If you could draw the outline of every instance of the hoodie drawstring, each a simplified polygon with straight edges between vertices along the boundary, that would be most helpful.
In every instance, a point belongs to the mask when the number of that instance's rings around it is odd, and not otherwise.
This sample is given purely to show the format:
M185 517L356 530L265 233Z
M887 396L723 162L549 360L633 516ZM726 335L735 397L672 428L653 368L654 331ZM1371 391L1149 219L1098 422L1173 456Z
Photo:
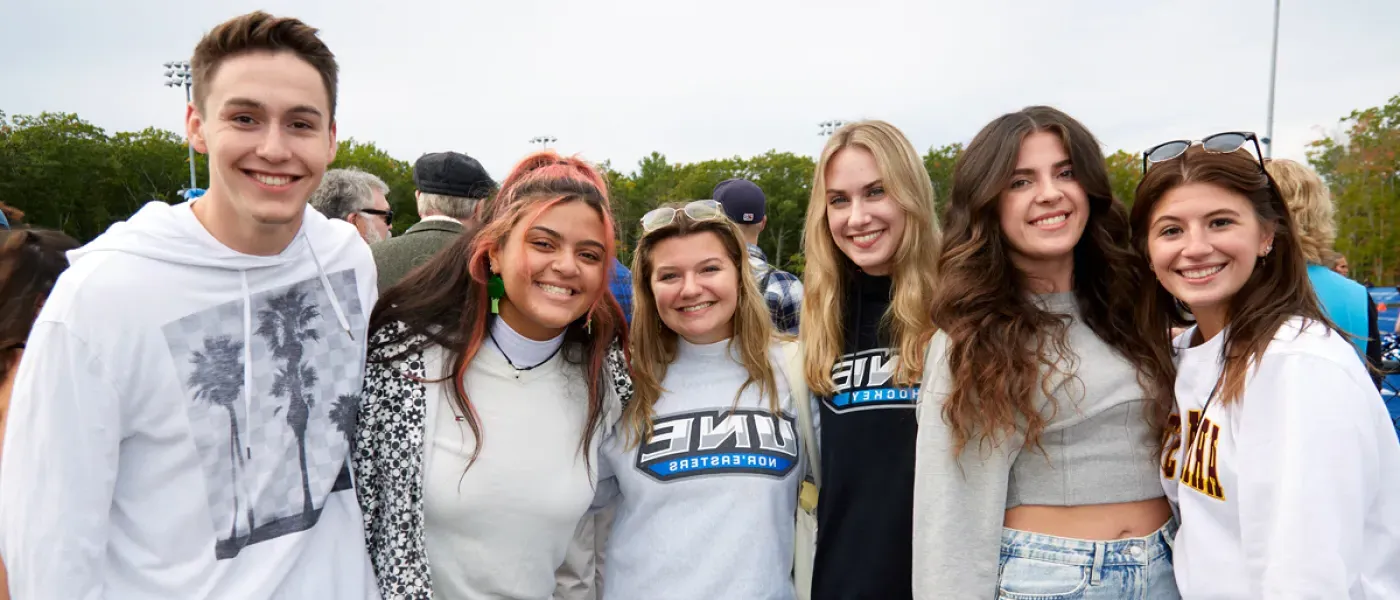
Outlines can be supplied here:
M251 297L246 270L239 269L243 300L243 360L243 382L245 410L246 418L250 420L248 424L251 424L252 413L252 396L254 387L252 345L253 337ZM245 436L244 441L244 448L239 449L240 453L244 454L246 459L251 459L250 453L251 449Z
M324 289L329 297L333 309L340 325L353 342L355 340L354 336L344 312L314 249L314 246L309 239L304 239L309 252L316 267L319 277ZM301 237L305 238L304 232Z

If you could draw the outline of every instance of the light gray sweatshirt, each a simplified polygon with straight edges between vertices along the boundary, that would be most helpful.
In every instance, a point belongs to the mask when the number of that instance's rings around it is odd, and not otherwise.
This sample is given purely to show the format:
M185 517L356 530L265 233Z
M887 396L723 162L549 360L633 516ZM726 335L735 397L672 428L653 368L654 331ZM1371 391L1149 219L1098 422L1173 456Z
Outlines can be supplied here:
M626 435L610 434L601 447L599 504L616 492L617 512L607 546L604 596L609 599L665 598L669 600L712 600L718 598L789 600L795 598L791 575L797 490L806 469L785 377L781 374L782 354L776 343L768 353L777 373L781 413L772 415L768 397L755 384L746 387L735 410L733 399L748 375L729 349L727 341L709 345L694 345L680 340L677 360L670 366L662 384L664 392L655 407L656 415L650 440L628 450Z
M1036 396L1048 421L1040 441L1044 452L1023 449L1024 435L1020 432L999 444L970 442L960 457L953 456L953 434L943 418L943 403L953 387L948 362L949 338L941 332L935 335L928 350L918 411L914 511L913 583L915 598L996 598L1001 539L1005 510L1022 505L1076 506L1137 501L1162 497L1152 434L1144 417L1145 395L1137 381L1135 368L1078 319L1078 308L1071 293L1040 295L1045 310L1070 316L1067 343L1074 356L1060 358L1052 389L1053 404L1042 393Z

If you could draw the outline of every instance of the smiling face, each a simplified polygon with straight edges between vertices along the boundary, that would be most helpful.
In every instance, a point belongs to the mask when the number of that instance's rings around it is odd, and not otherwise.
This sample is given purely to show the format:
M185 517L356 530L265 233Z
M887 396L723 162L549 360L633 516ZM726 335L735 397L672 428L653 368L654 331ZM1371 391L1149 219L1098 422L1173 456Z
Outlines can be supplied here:
M835 245L857 266L867 273L874 275L888 275L893 267L894 257L903 238L906 220L905 210L892 198L887 195L883 177L872 153L858 146L849 146L839 151L830 158L825 175L827 223Z
M663 323L681 337L694 344L711 344L730 338L733 334L733 318L737 307L740 273L721 239L714 232L700 232L689 235L661 240L651 250L650 262L653 266L649 282L654 296L658 313Z
M197 215L215 237L241 251L251 251L237 246L259 246L259 238L285 238L287 244L299 227L307 199L318 186L328 164L334 160L336 145L335 127L331 119L329 95L316 68L289 52L251 52L221 61L203 94L202 108L192 104L187 110L187 131L194 149L209 156L210 180L208 193L195 203Z
M1152 270L1166 290L1190 308L1207 337L1225 326L1229 302L1243 287L1253 273L1257 261L1271 251L1273 240L1272 228L1261 222L1248 198L1241 194L1207 183L1190 183L1173 188L1165 194L1154 208L1149 220L1148 249Z
M507 295L500 303L500 315L517 333L536 340L548 340L562 333L564 328L587 313L603 291L606 268L604 240L608 236L598 210L581 201L568 201L553 205L531 223L527 217L514 227L502 247L490 252L491 269L502 277Z
M1043 131L1028 135L1022 143L1010 183L1000 196L998 208L1001 228L1010 247L1012 261L1021 271L1038 280L1044 280L1058 291L1068 291L1073 268L1073 251L1085 229L1089 213L1087 195L1076 179L1071 159L1058 135Z

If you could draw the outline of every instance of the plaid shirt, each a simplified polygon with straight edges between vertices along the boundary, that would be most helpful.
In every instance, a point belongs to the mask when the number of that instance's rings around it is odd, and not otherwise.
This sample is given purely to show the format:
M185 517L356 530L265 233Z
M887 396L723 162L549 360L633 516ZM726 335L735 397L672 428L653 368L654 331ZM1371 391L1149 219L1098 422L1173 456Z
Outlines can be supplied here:
M620 305L626 319L629 324L632 316L632 302L633 298L632 277L631 271L616 259L610 284L611 292Z
M798 333L803 287L799 278L792 274L775 268L768 263L765 253L756 245L748 245L749 263L762 290L774 324L779 331L794 335Z

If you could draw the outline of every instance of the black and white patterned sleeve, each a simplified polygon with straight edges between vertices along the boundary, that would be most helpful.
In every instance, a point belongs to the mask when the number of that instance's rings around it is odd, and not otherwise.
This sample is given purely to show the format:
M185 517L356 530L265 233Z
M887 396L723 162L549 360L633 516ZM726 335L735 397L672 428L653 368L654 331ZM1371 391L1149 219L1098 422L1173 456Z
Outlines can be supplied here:
M633 384L628 360L619 339L615 339L608 349L606 360L606 367L612 382L612 390L621 408L625 409L632 399L633 393Z

